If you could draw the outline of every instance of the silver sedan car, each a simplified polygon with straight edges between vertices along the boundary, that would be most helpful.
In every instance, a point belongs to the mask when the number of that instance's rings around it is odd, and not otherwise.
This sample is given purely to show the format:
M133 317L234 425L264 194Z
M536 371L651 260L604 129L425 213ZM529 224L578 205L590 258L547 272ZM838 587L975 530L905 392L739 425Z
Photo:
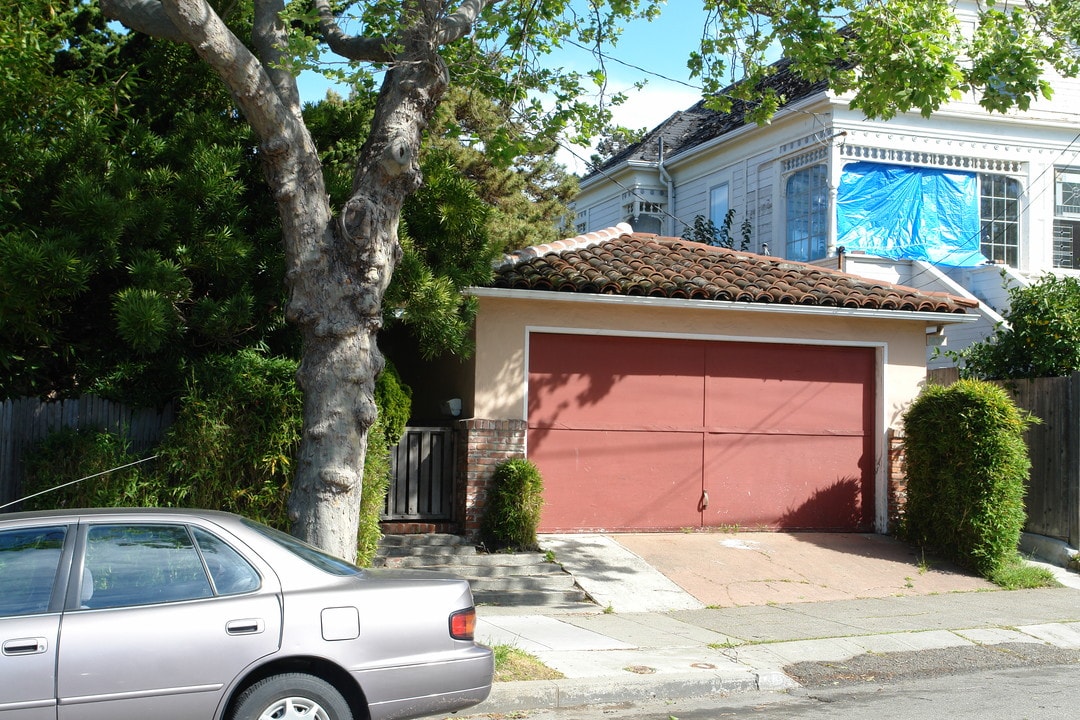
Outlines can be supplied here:
M418 717L464 709L487 698L493 674L492 651L474 642L475 612L468 582L454 576L423 572L362 570L267 527L231 514L206 511L144 510L75 510L0 515L0 719L5 720L181 720L374 720Z

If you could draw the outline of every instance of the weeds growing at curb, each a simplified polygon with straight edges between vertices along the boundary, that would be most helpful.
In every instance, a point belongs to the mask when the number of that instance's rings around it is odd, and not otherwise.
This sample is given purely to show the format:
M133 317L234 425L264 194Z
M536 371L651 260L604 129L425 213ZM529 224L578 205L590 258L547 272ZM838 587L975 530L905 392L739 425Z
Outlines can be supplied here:
M561 679L565 677L562 673L547 666L533 655L512 645L504 644L496 644L491 647L494 654L495 666L494 682L506 682L536 680L548 680Z
M1023 558L1018 554L987 577L990 581L1007 590L1056 587L1060 585L1054 577L1052 572L1046 568L1035 566L1024 562Z

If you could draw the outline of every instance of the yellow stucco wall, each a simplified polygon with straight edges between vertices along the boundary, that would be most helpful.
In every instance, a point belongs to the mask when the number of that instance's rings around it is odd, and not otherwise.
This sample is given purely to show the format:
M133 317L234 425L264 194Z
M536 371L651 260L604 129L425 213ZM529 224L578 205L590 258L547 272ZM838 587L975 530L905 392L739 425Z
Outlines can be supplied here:
M878 348L878 392L881 432L900 425L900 417L925 380L926 322L858 317L843 314L819 315L797 312L747 312L722 304L603 297L593 303L537 299L535 292L527 299L481 296L476 326L477 349L475 373L474 417L493 419L525 419L527 384L527 336L530 331L644 335L677 338L852 345Z

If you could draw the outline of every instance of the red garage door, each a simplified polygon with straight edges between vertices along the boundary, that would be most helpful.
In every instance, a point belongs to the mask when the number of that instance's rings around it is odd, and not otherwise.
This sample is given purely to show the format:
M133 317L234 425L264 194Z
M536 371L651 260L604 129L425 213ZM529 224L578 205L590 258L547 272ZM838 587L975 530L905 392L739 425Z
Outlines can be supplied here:
M529 384L529 456L543 472L546 502L541 531L652 530L705 526L862 531L872 528L874 501L873 393L875 358L874 349L777 344L718 342L533 333L530 337Z

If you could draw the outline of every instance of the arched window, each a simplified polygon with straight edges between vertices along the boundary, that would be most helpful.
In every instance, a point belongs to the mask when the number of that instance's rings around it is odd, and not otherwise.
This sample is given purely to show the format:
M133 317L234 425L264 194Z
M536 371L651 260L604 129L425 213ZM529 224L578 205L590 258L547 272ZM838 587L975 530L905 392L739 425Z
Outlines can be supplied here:
M788 179L786 185L786 246L785 257L790 260L805 261L820 259L826 255L828 225L827 221L828 203L827 170L825 165L817 165L794 172Z

